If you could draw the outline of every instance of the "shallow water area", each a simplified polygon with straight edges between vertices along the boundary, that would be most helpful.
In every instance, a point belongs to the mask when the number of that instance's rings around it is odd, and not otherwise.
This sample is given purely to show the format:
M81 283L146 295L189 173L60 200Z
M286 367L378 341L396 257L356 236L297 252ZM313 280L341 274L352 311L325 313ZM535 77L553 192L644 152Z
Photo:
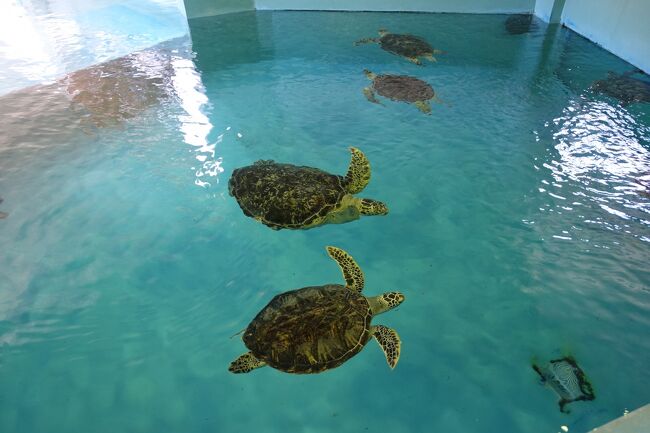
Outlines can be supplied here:
M556 432L566 425L570 432L583 433L650 401L650 273L647 268L650 246L650 104L625 105L589 89L593 81L633 67L566 29L549 27L537 20L529 33L508 35L504 15L289 12L256 12L190 20L191 39L178 38L105 65L0 97L0 212L0 230L0 431L37 433L54 431L131 432L178 431L422 432ZM338 268L325 252L326 244L347 250L365 271L367 296L398 289L407 296L404 304L372 321L398 330L403 343L399 364L392 372L375 341L341 367L315 376L288 375L266 367L241 376L228 373L227 366L246 349L237 334L276 293L305 286L344 282ZM226 187L232 170L265 158L345 174L351 145L363 150L373 167L370 185L357 196L386 201L391 213L305 231L271 230L244 215ZM554 393L540 385L531 362L549 360L572 354L595 388L596 400L569 404L570 414L560 413ZM426 116L413 105L382 99L382 106L365 100L366 70L415 76L431 84L440 100ZM352 46L355 40L376 36L379 28L421 36L445 53L419 67L374 45ZM98 87L96 70L109 77Z

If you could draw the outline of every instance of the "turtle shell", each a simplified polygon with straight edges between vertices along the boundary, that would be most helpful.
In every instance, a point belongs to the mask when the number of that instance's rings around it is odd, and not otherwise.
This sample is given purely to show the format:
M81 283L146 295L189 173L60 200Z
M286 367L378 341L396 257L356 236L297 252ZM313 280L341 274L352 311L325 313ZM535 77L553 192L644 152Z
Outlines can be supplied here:
M399 75L378 75L373 82L373 87L377 93L385 97L395 100L409 102L425 101L433 98L435 93L432 87L427 83L414 77Z
M512 35L517 35L526 33L537 28L534 25L532 20L533 18L532 14L515 14L508 17L505 22L505 27L507 32Z
M340 285L326 285L309 287L283 293L274 297L258 314L248 326L243 337L244 342L257 358L263 360L269 365L282 371L293 373L315 373L337 367L356 354L363 348L370 338L370 324L372 313L367 299L359 293Z
M619 100L624 104L629 104L637 102L650 102L650 82L634 78L625 74L617 75L619 74L610 73L607 79L595 81L591 88L597 91Z
M595 396L593 389L585 374L572 357L565 357L564 358L553 360L544 366L533 365L533 368L556 393L560 398L560 411L565 412L564 406L569 403L576 401L587 400L593 400Z
M417 57L434 53L433 52L433 47L422 38L407 34L393 34L389 33L381 37L379 40L381 47L385 50L398 55L406 57Z
M345 186L346 182L344 177L327 173L317 168L265 161L257 161L254 165L235 169L229 181L229 193L235 197L244 213L248 216L258 219L267 226L277 229L284 228L299 228L311 225L335 209L347 193Z

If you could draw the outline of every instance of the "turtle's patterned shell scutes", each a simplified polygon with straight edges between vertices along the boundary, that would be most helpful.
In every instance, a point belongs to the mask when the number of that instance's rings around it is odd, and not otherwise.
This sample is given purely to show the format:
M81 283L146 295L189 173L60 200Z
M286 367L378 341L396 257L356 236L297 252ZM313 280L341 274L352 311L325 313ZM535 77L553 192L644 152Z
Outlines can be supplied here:
M235 197L246 215L260 220L264 224L273 228L295 228L308 226L315 221L322 219L338 205L346 194L346 181L344 177L330 174L316 168L268 161L258 161L253 165L235 169L229 181L229 193Z
M292 373L314 373L337 367L360 351L371 337L369 332L372 313L367 299L359 293L340 285L326 285L309 287L283 293L274 297L264 309L255 317L246 330L242 340L258 359L279 370Z
M393 100L409 102L425 101L433 98L435 94L433 88L427 83L414 77L399 75L378 75L373 81L373 88L379 94Z
M383 36L379 39L382 48L392 53L406 57L417 57L430 54L433 54L433 47L423 39L409 34L392 34L390 33Z
M595 81L592 87L593 89L617 99L626 104L637 102L650 102L650 82L623 75L612 74L607 79Z
M571 358L565 358L554 360L549 363L544 374L551 386L560 397L568 401L573 401L593 397L593 391L590 383L587 381L583 372Z

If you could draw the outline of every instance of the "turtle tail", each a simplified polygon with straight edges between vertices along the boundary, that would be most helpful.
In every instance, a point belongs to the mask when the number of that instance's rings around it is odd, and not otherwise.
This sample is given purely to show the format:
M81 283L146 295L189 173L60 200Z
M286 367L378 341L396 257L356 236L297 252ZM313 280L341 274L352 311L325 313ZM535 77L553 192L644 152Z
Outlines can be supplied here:
M368 160L365 156L359 149L350 146L351 156L351 160L345 179L345 186L348 193L353 194L359 193L366 187L370 180L371 174L370 165Z

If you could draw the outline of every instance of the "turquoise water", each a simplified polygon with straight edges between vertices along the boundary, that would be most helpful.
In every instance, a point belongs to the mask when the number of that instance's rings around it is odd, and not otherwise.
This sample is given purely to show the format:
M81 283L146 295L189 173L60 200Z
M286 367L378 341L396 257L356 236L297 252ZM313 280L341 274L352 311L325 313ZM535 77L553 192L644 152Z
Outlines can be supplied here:
M257 12L191 20L191 42L181 38L137 55L118 82L158 89L154 101L136 101L121 93L106 93L132 108L130 117L117 114L109 105L70 103L69 83L3 96L0 150L0 210L9 214L0 225L0 432L363 432L558 432L563 425L571 432L582 433L650 401L650 271L650 201L642 186L650 171L650 106L640 104L623 107L612 99L585 91L592 81L633 67L569 31L540 26L536 32L513 37L504 31L505 16L347 13ZM338 266L325 254L325 245L337 245L353 255L366 274L366 295L400 289L407 301L372 322L396 328L403 341L401 360L392 372L374 341L340 368L315 376L288 375L266 367L243 376L228 373L228 363L246 350L235 336L275 294L302 286L343 282ZM273 231L244 216L226 188L231 170L263 158L314 166L336 173L345 174L352 145L364 151L372 164L373 178L362 195L387 202L391 214L303 231ZM371 104L363 97L364 67L377 72L409 74L431 82L443 104L434 104L430 117L403 103ZM530 364L573 354L592 382L597 400L570 404L570 415L560 413L553 391L541 386ZM435 64L417 67L372 45L353 47L354 40L374 36L380 27L420 35L445 52ZM108 116L107 127L88 120Z

